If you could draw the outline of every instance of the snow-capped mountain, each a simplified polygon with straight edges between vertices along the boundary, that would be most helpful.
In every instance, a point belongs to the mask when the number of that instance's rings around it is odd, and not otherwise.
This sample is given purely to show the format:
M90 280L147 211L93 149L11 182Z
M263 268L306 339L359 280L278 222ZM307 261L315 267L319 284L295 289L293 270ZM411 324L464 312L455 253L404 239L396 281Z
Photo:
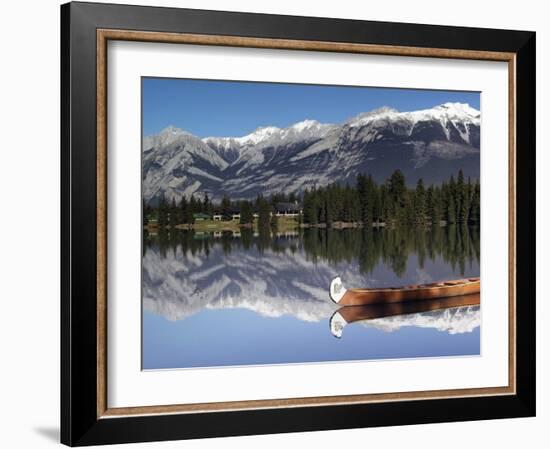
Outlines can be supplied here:
M143 144L142 174L143 178L143 195L145 199L149 200L164 192L168 198L180 199L182 195L189 196L199 190L216 189L223 180L221 174L230 165L217 152L197 137L178 128L168 127L159 134L145 138Z
M426 183L441 182L461 168L468 177L479 178L480 112L466 104L446 103L430 109L407 112L402 112L386 107L360 114L340 124L323 124L313 120L305 120L286 128L262 127L243 137L213 137L199 138L174 127L167 128L157 135L146 137L143 144L143 164L144 198L150 201L165 192L168 198L194 195L201 196L206 192L212 197L219 199L224 193L233 198L254 198L258 193L301 192L307 188L323 186L335 182L353 182L359 173L370 173L378 181L383 181L396 169L402 170L410 184L414 184L421 176Z

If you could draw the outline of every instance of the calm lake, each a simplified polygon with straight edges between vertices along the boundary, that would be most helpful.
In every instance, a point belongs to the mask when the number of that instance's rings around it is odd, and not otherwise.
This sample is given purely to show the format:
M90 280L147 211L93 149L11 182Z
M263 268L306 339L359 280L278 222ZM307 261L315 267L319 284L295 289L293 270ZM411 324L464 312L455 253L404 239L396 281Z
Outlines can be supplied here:
M396 286L429 282L452 278L479 276L479 229L450 226L425 229L381 230L351 229L340 230L306 229L273 235L268 232L257 234L247 229L236 235L230 232L203 234L187 231L164 232L158 235L144 234L142 280L143 311L142 334L142 369L156 369L386 359L422 357L480 355L480 306L466 306L394 316L383 316L347 324L339 339L331 333L329 321L338 308L328 297L330 279L339 274L347 288Z

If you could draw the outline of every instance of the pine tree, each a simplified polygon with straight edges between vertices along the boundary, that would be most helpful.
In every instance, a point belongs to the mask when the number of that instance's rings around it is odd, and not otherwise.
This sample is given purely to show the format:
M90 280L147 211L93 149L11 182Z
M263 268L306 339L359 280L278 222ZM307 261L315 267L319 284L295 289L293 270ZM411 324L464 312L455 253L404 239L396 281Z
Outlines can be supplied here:
M351 192L348 184L342 191L342 211L340 217L340 221L347 223L351 222Z
M446 220L447 211L449 194L447 182L443 182L440 188L440 193L439 197L440 201L441 215L442 219Z
M386 185L382 185L379 192L380 204L380 209L379 222L387 222L389 219L389 210L390 212L389 198Z
M370 204L368 196L369 196L367 184L367 178L363 174L357 176L357 187L356 185L357 193L358 198L359 196L360 208L360 219L363 224L367 225L372 222L372 217L370 211Z
M224 220L228 220L231 219L231 202L228 196L224 195L221 202L221 214Z
M405 203L401 210L401 217L398 221L401 223L405 223L413 226L416 222L417 217L415 211L415 191L411 190L405 192Z
M195 195L191 195L191 197L189 201L189 209L190 209L192 214L198 213L200 212L200 208L197 201L194 196Z
M439 224L442 218L442 214L441 189L430 185L431 194L430 205L429 204L428 214L431 224Z
M479 224L480 220L480 187L479 182L475 182L477 183L473 186L472 200L471 198L470 208L469 219L471 223L475 224Z
M446 219L448 223L456 223L457 215L457 194L456 183L453 175L451 175L448 185L448 189Z
M258 211L259 211L259 207L261 202L263 198L264 197L260 194L258 194L255 200L254 207L255 210Z
M375 183L373 186L373 208L372 217L373 221L377 221L377 222L381 220L382 212L382 200L381 196L380 189Z
M402 204L404 201L404 197L406 189L405 184L405 178L403 174L400 170L395 170L388 180L388 188L390 197L397 203L401 202Z
M202 212L203 212L208 215L212 216L213 214L213 208L212 203L210 200L207 192L205 192L205 195L202 207Z
M337 184L334 184L328 187L327 195L329 199L328 204L328 210L327 212L329 221L332 223L334 221L345 221L345 192L343 188Z
M428 218L430 222L433 222L434 210L434 202L435 190L433 186L434 185L430 185L426 191L426 213Z
M470 177L468 177L468 181L464 186L464 203L461 208L462 224L467 225L470 221L470 216L471 204L473 196L473 185L471 181Z
M405 206L407 201L406 194L405 178L403 174L400 170L395 170L388 180L387 182L390 205L390 212L391 218L400 222L406 222L406 215Z
M329 196L330 196L328 192L327 192L324 197L324 210L325 222L328 228L329 227L333 224L332 206L330 203Z
M446 218L447 224L452 224L456 223L456 208L454 195L449 193L449 195L447 203Z
M350 222L355 223L361 222L360 209L360 205L359 198L354 189L350 189L349 197L350 213ZM374 207L374 191L371 191L371 214ZM371 222L374 220L371 216Z
M195 214L200 213L201 209L200 201L197 200L194 196L195 195L191 195L188 206L189 212L191 218L189 223L193 223Z
M272 209L271 205L268 200L262 198L259 202L258 221L258 227L261 229L268 229L270 225Z
M172 196L172 201L170 206L169 215L169 220L170 228L174 230L175 226L179 224L179 216L178 209L176 206L175 198L173 197Z
M317 223L326 223L326 211L325 190L321 189L316 191L314 195L317 214Z
M426 194L422 178L419 178L416 189L415 194L415 199L414 203L415 211L415 219L416 223L421 224L425 224L426 214Z
M186 196L182 196L179 206L181 217L182 224L183 223L187 223L187 224L192 222L192 214L190 213L190 209L187 201L185 197Z
M143 198L142 203L142 222L143 226L144 226L148 225L149 221L150 212L150 208L146 201Z
M304 193L303 202L303 209L304 221L306 224L315 225L318 223L317 218L317 211L315 199L315 195L313 191L306 190Z
M167 215L168 215L166 198L164 193L162 193L159 200L158 215L158 221L159 227L163 228L168 224Z
M457 210L457 217L458 223L462 224L466 224L468 220L468 216L469 204L467 192L467 186L464 182L464 176L461 168L458 173L457 183L456 188L456 196L455 198Z
M242 201L240 207L240 224L247 225L252 223L253 222L253 218L252 205L247 201Z

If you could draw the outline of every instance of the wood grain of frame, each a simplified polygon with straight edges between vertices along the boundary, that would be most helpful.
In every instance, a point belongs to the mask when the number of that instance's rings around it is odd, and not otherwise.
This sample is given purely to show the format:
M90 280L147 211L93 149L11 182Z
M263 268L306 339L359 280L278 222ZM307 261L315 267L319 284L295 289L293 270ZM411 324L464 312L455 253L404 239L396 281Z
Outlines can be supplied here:
M516 138L515 134L516 118L516 58L515 53L437 48L412 47L314 41L256 38L229 36L151 32L108 29L97 29L97 280L97 418L112 418L124 416L207 412L235 410L337 405L413 400L512 395L516 393L516 261L515 247L516 241ZM107 393L107 200L107 44L110 40L257 48L352 53L417 57L481 60L508 62L509 80L509 146L509 294L509 351L508 364L509 380L507 386L497 387L350 395L204 403L108 408Z

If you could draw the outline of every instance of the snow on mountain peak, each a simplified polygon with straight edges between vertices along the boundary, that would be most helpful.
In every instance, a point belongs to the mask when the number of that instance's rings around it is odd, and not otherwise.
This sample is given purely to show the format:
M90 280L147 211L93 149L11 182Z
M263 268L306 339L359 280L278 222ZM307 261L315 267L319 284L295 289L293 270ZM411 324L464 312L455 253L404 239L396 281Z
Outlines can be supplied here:
M208 190L210 197L219 197L226 191L243 198L255 196L258 191L276 192L284 188L291 192L300 192L310 187L353 178L359 172L378 171L381 178L390 165L382 156L384 151L400 147L412 163L408 177L423 176L425 180L434 179L440 180L442 175L433 175L422 168L432 160L436 163L443 160L448 165L459 164L454 160L465 158L464 167L474 178L478 175L479 159L480 112L467 104L448 102L428 109L403 112L386 106L360 114L341 124L325 124L309 118L285 127L263 126L242 137L210 137L200 138L174 126L169 126L156 135L145 137L143 141L145 198L150 199L164 192L177 198Z
M242 137L234 138L235 141L244 144L251 144L255 145L264 140L281 131L281 129L277 127L273 126L267 126L263 127L260 127L251 133Z
M419 110L408 112L400 112L394 108L386 106L362 113L344 123L351 127L362 126L380 119L389 119L396 120L401 119L409 121L412 124L422 121L437 120L441 121L442 119L461 120L470 123L479 124L480 112L469 105L465 103L456 103L448 102L429 109Z
M383 106L373 110L361 113L355 116L343 123L351 127L361 126L374 120L379 118L392 116L400 113L397 109L387 106Z
M159 132L158 137L161 141L165 142L177 140L179 138L186 136L194 137L192 134L180 128L170 125L165 128Z
M146 136L143 141L143 147L144 151L148 150L153 147L164 147L170 145L183 138L189 137L191 138L194 136L188 132L174 126L170 125L159 132L158 134L154 135Z
M241 137L207 137L202 139L204 143L211 144L224 150L235 149L259 145L265 142L273 143L274 139L280 142L299 137L304 137L308 138L316 136L322 137L326 132L334 126L330 124L323 124L315 120L308 119L296 123L286 128L281 128L274 126L259 127L251 133Z
M290 128L294 130L299 132L308 129L313 129L311 128L317 129L321 127L322 125L318 121L314 120L307 119L300 122L293 124Z
M471 123L479 125L480 111L473 108L468 104L464 103L452 103L448 102L429 109L403 113L403 114L416 121L431 120L439 120L445 122L448 120L457 121L461 121L464 123Z
M173 126L175 125L170 125L160 131L159 135L168 135L173 134L171 135L186 134L190 134L180 128Z
M439 110L445 111L447 114L452 115L460 116L460 115L464 116L480 117L480 111L476 110L466 103L462 103L454 102L456 103L448 102L435 107L434 109Z

